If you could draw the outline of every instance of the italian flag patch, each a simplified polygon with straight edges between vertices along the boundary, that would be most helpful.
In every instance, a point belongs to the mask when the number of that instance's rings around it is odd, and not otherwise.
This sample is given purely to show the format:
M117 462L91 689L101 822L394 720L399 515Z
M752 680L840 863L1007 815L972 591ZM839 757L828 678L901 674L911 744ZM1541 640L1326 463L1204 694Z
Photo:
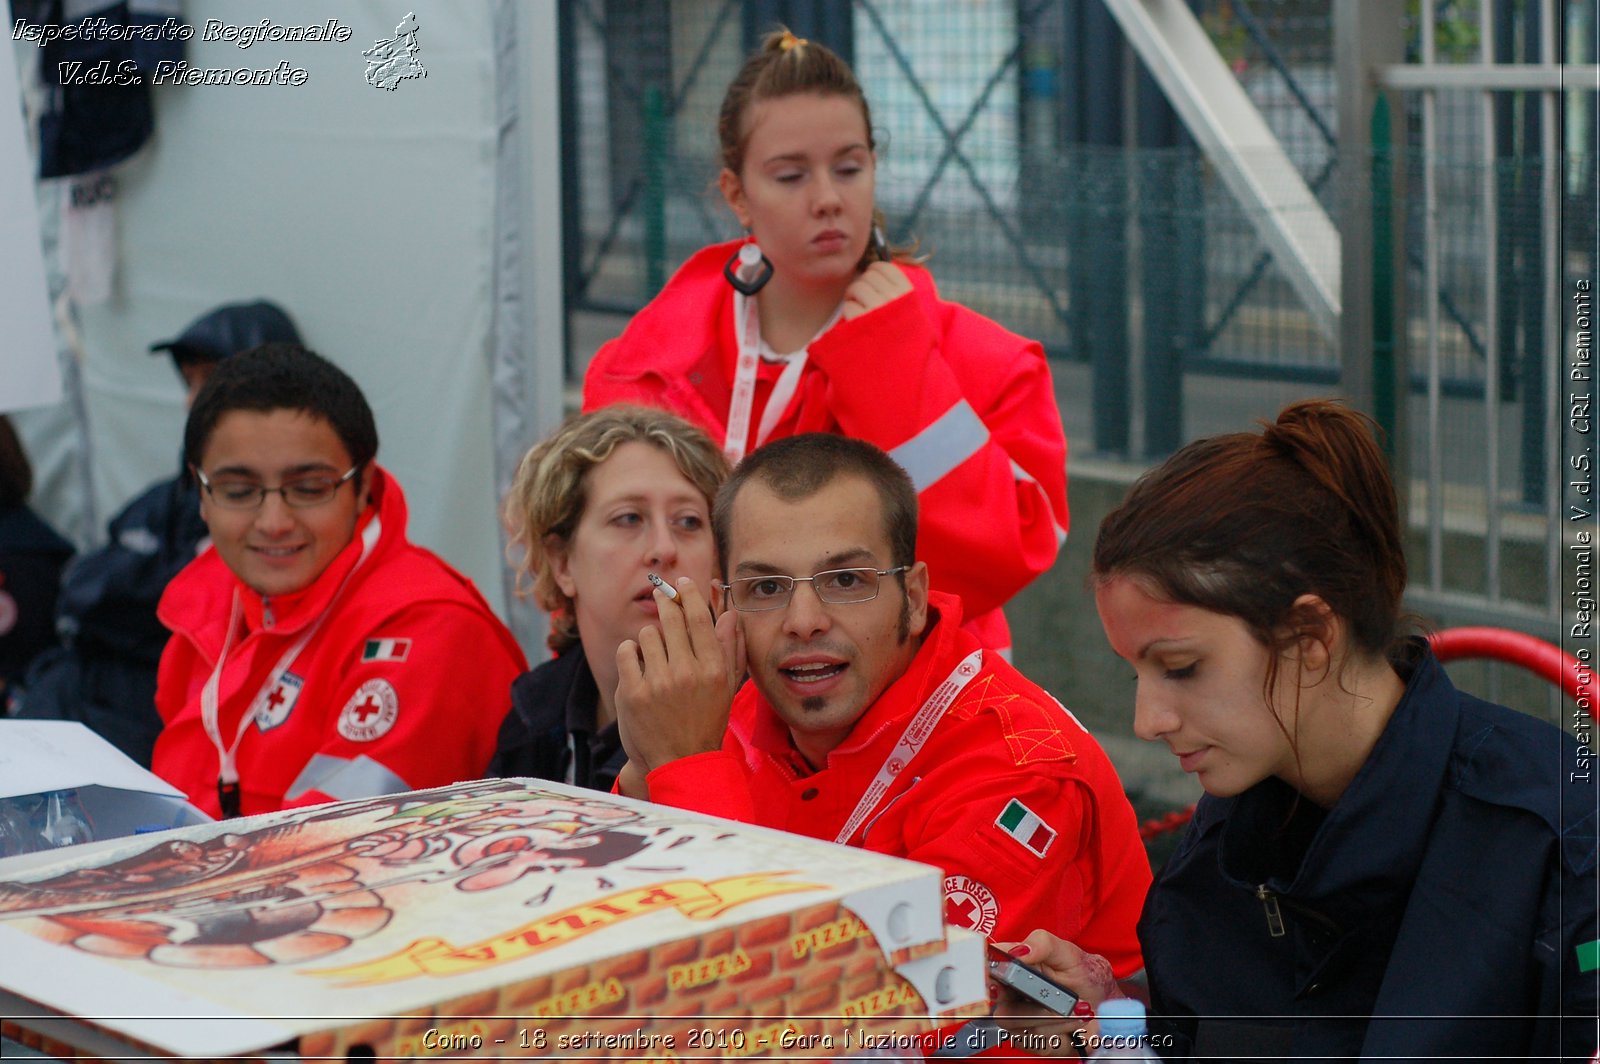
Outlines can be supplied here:
M369 639L365 643L361 658L362 662L404 662L408 656L412 641L408 639Z
M1576 947L1577 959L1580 973L1586 973L1600 968L1600 939Z
M1038 857L1044 857L1057 835L1057 831L1019 800L1013 798L1008 802L995 822L1001 829Z

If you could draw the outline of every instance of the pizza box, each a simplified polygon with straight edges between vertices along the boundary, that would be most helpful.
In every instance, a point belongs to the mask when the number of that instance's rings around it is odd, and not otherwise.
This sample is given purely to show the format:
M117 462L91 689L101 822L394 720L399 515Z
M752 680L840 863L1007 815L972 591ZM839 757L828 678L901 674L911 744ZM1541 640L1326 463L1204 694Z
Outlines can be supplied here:
M484 780L453 786L207 824L128 840L115 848L42 867L0 868L0 1035L49 1052L106 1056L390 1058L527 1056L644 1058L836 1056L910 1042L917 1034L987 1010L981 937L943 927L942 873L930 866L546 781Z
M109 839L212 821L208 815L188 803L182 792L137 764L106 740L79 722L0 719L0 858L42 852L84 841Z

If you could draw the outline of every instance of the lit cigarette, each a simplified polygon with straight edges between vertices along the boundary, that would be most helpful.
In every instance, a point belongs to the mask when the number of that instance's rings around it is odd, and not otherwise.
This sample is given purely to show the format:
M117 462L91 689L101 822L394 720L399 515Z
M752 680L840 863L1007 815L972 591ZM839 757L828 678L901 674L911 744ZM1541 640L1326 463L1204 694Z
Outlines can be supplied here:
M670 599L676 601L679 597L678 591L669 584L653 572L649 572L646 577L655 587L663 592Z

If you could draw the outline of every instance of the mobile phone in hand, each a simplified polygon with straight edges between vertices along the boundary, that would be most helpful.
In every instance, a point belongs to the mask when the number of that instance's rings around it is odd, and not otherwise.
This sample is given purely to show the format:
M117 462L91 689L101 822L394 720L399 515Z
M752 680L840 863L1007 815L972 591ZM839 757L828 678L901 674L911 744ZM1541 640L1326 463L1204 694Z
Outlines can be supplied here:
M1014 990L1027 999L1062 1017L1071 1017L1079 997L1035 968L1012 957L991 944L987 948L987 964L989 978L996 983Z

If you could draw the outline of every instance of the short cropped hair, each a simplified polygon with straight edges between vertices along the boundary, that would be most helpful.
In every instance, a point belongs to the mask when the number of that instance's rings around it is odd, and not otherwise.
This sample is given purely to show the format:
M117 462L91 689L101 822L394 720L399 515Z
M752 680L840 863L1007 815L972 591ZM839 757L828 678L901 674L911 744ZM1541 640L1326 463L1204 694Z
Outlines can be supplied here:
M724 580L728 577L733 508L737 496L746 483L755 479L788 503L809 498L842 477L855 476L867 481L879 494L885 533L891 548L891 567L910 566L916 562L917 493L909 474L881 449L866 441L829 433L810 433L784 438L764 445L744 459L718 493L713 514L713 527Z
M184 454L187 465L198 468L204 451L220 419L236 409L264 413L282 409L299 411L329 423L356 467L363 469L377 455L378 435L372 411L358 385L350 376L326 359L297 344L267 343L219 362L196 397L185 426Z
M527 452L520 464L502 508L512 550L521 547L522 557L514 561L520 577L531 580L531 597L551 616L550 648L559 654L579 642L574 601L557 585L551 563L551 550L567 550L588 503L588 472L608 460L619 446L632 442L646 443L669 455L685 478L701 492L709 508L728 472L727 459L704 431L675 414L656 409L620 403L572 419Z

